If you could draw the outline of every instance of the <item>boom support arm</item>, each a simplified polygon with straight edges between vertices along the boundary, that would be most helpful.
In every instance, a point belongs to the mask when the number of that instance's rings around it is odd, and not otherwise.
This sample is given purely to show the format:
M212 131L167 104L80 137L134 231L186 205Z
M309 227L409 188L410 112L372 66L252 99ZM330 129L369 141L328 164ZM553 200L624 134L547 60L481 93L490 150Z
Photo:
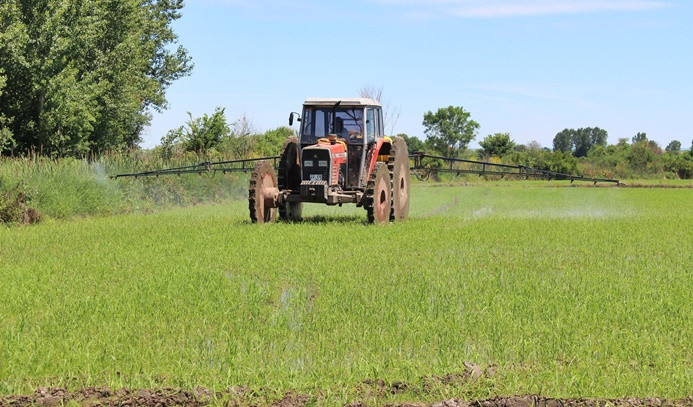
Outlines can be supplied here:
M115 179L123 177L146 177L164 175L177 175L193 173L201 174L210 172L214 173L218 171L224 174L232 172L249 172L253 170L257 162L264 160L268 161L272 160L275 167L280 156L267 156L269 157L230 160L211 162L203 162L194 165L170 168L153 170L136 173L126 173L109 176L109 178Z
M409 156L413 163L411 169L419 179L426 179L432 172L444 173L490 175L497 175L504 176L508 175L526 178L535 178L553 180L565 180L576 181L603 182L620 184L619 180L614 179L586 177L556 172L541 170L521 165L513 165L446 157L419 152L414 152ZM443 167L435 167L425 166L422 161L426 158L436 159L444 161Z
M522 178L533 178L553 180L587 181L595 183L602 182L620 184L619 180L613 179L586 177L556 172L541 170L521 165L513 165L470 160L433 155L421 152L415 152L409 155L411 167L410 168L419 179L426 179L433 173L473 174L486 175L514 176ZM177 175L193 173L199 174L219 171L224 174L232 172L251 172L254 168L256 163L263 160L272 161L276 169L280 156L269 156L267 157L208 162L204 162L193 165L147 171L136 173L126 173L109 176L114 179L124 177L145 177L165 175ZM432 167L423 164L424 158L436 159L444 162L443 167Z

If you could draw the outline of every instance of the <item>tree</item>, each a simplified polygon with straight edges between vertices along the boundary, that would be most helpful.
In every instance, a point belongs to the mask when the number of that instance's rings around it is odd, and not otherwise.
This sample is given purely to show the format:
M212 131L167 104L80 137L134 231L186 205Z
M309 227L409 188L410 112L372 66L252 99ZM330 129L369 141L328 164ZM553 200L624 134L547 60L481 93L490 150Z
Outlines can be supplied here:
M634 143L630 149L629 154L627 158L632 167L643 172L647 171L648 164L654 163L655 157L655 153L652 149L649 143L645 139Z
M638 132L635 136L632 137L632 144L635 144L639 142L646 141L648 140L647 137L646 133L642 132Z
M681 142L677 140L673 140L666 146L665 150L668 152L672 153L676 153L680 152L681 148Z
M511 140L509 133L496 133L493 135L489 135L486 137L479 143L482 148L482 154L487 157L494 156L500 157L512 151L515 145L514 141Z
M272 156L281 154L281 149L287 138L294 135L294 132L291 128L284 126L271 130L267 131L263 134L256 136L257 141L255 147L256 153L261 156Z
M15 146L15 144L11 130L8 127L10 123L8 119L0 112L0 156L5 149L9 149ZM6 82L6 78L1 74L3 73L0 69L0 97L2 97L4 87Z
M589 127L587 128L580 128L575 132L573 144L575 148L573 155L576 157L585 157L593 147L598 146L606 147L608 134L606 131L597 127L593 128Z
M553 151L567 152L572 151L573 147L573 134L574 130L570 129L565 129L555 135L553 142Z
M217 107L211 116L206 114L198 118L193 118L192 114L188 111L189 119L185 125L173 130L170 130L162 140L162 145L165 151L173 144L177 141L182 142L185 150L203 153L213 148L218 147L224 138L228 137L231 132L230 128L226 121L224 114L225 108Z
M608 147L607 146L608 133L606 130L596 127L592 128L587 128L586 130L590 135L591 147L598 146Z
M647 143L649 147L655 154L660 155L663 153L662 149L661 148L655 140L648 140Z
M628 139L626 138L619 138L617 143L614 147L619 151L628 150L630 146L628 143Z
M409 136L403 133L399 133L401 134L397 134L397 137L401 137L405 140L409 152L420 151L425 151L425 145L423 141L418 138L414 136Z
M601 129L597 127L589 128L569 129L565 129L556 135L554 139L554 151L559 151L564 152L571 151L575 157L582 157L586 156L592 147L598 145L606 147L608 134L606 130Z
M141 131L151 120L150 110L166 109L165 91L173 81L190 73L192 65L185 49L181 47L175 48L177 37L170 26L180 15L184 0L83 0L77 1L15 0L0 3L0 69L4 70L7 80L5 92L0 100L0 110L6 115L17 145L16 151L21 153L36 149L52 152L57 155L80 155L91 150L102 150L135 146L140 140Z
M470 141L476 137L479 128L479 124L470 118L470 113L465 111L463 107L458 107L450 106L446 108L440 108L434 114L431 110L424 115L423 123L427 140L436 151L451 157L455 157L466 148Z

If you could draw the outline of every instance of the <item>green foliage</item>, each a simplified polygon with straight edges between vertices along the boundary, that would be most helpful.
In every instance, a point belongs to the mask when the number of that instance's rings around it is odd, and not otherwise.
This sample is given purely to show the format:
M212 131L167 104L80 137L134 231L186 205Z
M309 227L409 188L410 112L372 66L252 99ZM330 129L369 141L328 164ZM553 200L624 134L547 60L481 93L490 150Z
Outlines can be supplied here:
M664 170L676 174L677 177L681 179L693 179L693 158L690 153L688 154L668 154L662 157Z
M255 155L262 157L268 156L272 156L281 154L281 149L287 138L294 135L294 132L291 128L284 126L271 130L256 136L255 151Z
M257 132L253 124L244 114L242 117L233 124L233 131L230 138L225 141L223 148L227 153L236 158L242 158L257 157L259 156L255 150L256 144L256 136Z
M161 140L161 146L156 148L162 158L170 158L183 151L192 151L206 155L221 155L228 158L248 158L280 155L282 147L287 138L294 135L293 130L285 126L270 130L264 133L256 133L252 123L244 116L230 126L227 123L224 114L225 109L218 107L211 116L205 114L199 118L195 118L189 113L190 118L185 126L171 130Z
M668 152L672 153L676 153L680 152L681 148L681 142L677 140L673 140L666 146L665 150Z
M593 147L586 157L581 158L581 164L584 174L592 176L601 176L624 179L633 178L672 178L691 179L691 165L693 165L693 157L688 154L670 151L665 154L656 142L643 137L644 133L640 133L639 141L630 145L627 139L621 138L616 145L610 145L605 148L601 146Z
M571 151L575 157L585 157L593 146L602 146L606 147L608 134L606 130L601 129L597 127L589 128L571 129L565 129L555 135L553 142L554 151L566 152Z
M647 137L646 133L642 132L638 132L635 136L632 137L632 144L635 144L639 142L643 142L648 140Z
M426 147L425 142L417 137L413 136L409 136L403 133L399 133L401 134L397 134L397 137L401 137L405 140L409 152L420 151L425 151Z
M511 139L509 133L496 133L492 135L489 135L479 143L482 148L482 155L489 157L493 156L500 157L513 151L515 144Z
M12 132L9 127L10 122L0 110L0 155L2 155L3 151L12 149L16 144L14 140ZM6 82L6 78L3 74L2 68L0 69L0 97L2 97L3 91Z
M165 91L173 81L188 74L193 66L183 47L171 48L178 40L170 25L179 17L184 0L126 0L115 2L108 0L88 0L64 2L45 0L14 0L0 3L0 67L7 79L5 92L0 101L0 109L7 117L6 125L14 136L14 153L25 153L35 150L50 152L58 156L79 155L89 152L133 146L140 140L140 131L150 120L149 108L159 110L166 107Z
M527 166L536 169L575 175L583 175L578 165L579 161L568 152L554 152L541 149L528 149L522 152L515 151L508 154L503 157L505 162L512 164Z
M428 405L450 398L485 398L500 394L541 394L553 397L688 397L691 393L690 361L693 338L693 302L691 296L693 189L542 188L543 181L500 186L432 187L413 184L411 219L382 228L364 226L365 210L352 206L305 205L303 224L250 225L246 201L144 214L46 223L30 228L0 228L0 361L0 394L32 393L39 387L136 389L176 387L191 391L200 385L218 392L270 393L279 398L289 389L317 397L316 405L343 406L359 400L368 405ZM467 379L464 362L493 367L494 374L474 380ZM410 383L391 395L389 386L371 390L363 380ZM449 385L435 386L435 379L450 374ZM326 236L349 236L327 246ZM432 386L418 387L422 377L430 377Z
M440 108L434 113L430 111L424 114L423 124L427 138L427 143L432 146L434 150L441 154L451 157L458 157L461 152L465 150L470 141L476 137L478 129L481 126L475 121L470 119L470 113L465 111L463 107L449 106L445 108Z
M570 129L565 129L555 135L553 142L553 150L561 152L571 152L573 148L573 144L572 139L574 130Z
M201 117L193 118L192 114L188 112L189 119L184 126L182 126L177 129L169 131L166 136L162 139L162 146L167 149L178 140L181 141L185 150L200 153L204 153L209 150L218 147L226 137L230 135L231 130L227 122L224 114L225 108L217 107L212 115L205 114Z
M628 156L628 161L632 167L639 168L648 168L655 160L655 152L647 140L643 140L641 141L635 142L630 150L630 154Z
M582 157L586 156L590 149L595 146L606 146L608 134L605 130L596 127L594 128L582 128L577 130L573 142L575 149L573 155L576 157Z

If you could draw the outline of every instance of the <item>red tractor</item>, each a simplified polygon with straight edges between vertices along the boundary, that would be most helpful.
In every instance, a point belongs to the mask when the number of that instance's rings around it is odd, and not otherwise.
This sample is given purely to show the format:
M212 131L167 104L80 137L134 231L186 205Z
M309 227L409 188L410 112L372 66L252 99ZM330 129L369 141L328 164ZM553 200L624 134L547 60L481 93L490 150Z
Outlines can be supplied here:
M340 99L310 98L303 104L303 113L296 119L300 124L299 137L290 137L284 143L276 171L268 160L258 161L251 174L249 192L249 208L252 221L260 223L275 221L277 212L280 218L291 221L301 220L304 202L338 205L353 203L366 209L369 223L381 223L406 219L409 210L410 182L409 156L405 140L398 137L391 138L384 135L382 107L376 100L361 98L344 98ZM299 113L290 113L289 124L293 125L294 118Z

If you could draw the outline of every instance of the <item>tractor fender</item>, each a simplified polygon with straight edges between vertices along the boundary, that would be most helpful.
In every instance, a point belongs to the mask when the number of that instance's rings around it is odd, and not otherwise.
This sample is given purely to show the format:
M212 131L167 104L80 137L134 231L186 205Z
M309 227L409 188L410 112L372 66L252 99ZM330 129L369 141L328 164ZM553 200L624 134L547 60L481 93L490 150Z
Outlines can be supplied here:
M390 151L392 143L392 139L389 137L384 137L377 140L374 148L367 158L369 159L368 166L368 175L371 174L377 162L383 162L387 163L389 160Z

